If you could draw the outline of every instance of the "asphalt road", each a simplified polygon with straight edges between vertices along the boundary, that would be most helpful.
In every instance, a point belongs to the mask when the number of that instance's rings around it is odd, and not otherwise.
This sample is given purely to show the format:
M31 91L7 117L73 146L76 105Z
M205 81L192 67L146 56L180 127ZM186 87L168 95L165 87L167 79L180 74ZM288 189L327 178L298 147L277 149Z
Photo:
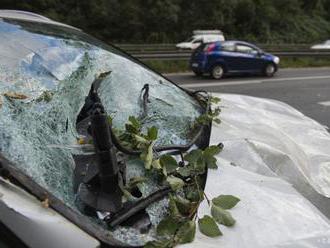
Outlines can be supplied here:
M241 76L229 77L219 80L214 80L208 77L195 77L192 73L172 74L166 74L168 78L182 86L193 89L204 89L210 92L230 93L234 93L279 100L289 104L308 116L316 120L322 124L330 127L330 68L307 68L303 69L281 69L274 77L270 78L251 76Z

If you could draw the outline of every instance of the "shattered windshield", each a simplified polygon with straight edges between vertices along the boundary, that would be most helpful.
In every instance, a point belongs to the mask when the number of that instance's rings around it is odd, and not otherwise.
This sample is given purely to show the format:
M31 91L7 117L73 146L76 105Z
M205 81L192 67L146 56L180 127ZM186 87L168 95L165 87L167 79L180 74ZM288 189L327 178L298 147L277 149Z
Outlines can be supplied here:
M103 73L108 73L97 91L107 113L111 116L113 125L116 129L123 129L130 115L140 119L144 129L155 125L159 130L158 145L184 145L190 142L194 134L192 132L195 119L200 116L202 111L199 103L184 91L122 53L76 30L63 27L5 19L0 19L0 152L39 184L70 206L74 208L75 195L72 188L73 169L75 165L72 154L79 154L84 152L75 148L80 135L76 131L77 117L85 103L86 98L96 77ZM131 170L127 172L127 177L141 174L141 165L133 160ZM148 98L148 111L146 114L142 95L143 89L147 83L149 87ZM165 206L159 206L150 209L156 222L164 212L159 210ZM143 196L149 193L154 189L146 187L142 190ZM127 233L118 229L119 234Z

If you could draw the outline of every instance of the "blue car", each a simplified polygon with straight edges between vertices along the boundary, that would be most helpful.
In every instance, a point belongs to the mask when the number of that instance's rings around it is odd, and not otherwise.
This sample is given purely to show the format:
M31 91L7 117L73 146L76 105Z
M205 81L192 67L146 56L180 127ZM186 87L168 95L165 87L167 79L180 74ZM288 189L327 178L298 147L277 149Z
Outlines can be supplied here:
M191 68L194 73L199 76L208 73L215 79L219 79L228 74L248 73L251 74L262 74L269 77L273 76L278 69L278 65L280 60L278 57L268 53L266 53L254 45L243 41L227 41L223 42L216 42L203 44L196 49L191 56L190 65Z

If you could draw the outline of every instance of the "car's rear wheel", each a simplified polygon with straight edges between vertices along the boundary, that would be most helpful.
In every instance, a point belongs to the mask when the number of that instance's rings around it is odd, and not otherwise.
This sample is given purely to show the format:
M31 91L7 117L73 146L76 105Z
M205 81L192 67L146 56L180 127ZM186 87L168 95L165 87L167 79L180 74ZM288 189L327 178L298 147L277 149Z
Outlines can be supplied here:
M270 77L274 76L275 72L276 72L276 68L274 64L272 63L268 63L270 64L267 64L264 70L264 75L268 77Z
M223 77L224 73L224 69L222 65L216 65L212 68L211 73L211 77L215 79L221 79Z

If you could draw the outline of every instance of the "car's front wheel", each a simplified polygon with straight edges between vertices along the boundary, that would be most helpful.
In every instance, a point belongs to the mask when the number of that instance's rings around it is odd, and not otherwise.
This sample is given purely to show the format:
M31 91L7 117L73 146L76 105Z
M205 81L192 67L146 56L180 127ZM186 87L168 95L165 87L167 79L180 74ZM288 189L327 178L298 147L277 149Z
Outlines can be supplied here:
M268 63L270 64L267 64L264 70L264 75L268 77L270 77L274 76L275 72L276 72L276 68L274 64L272 63Z
M212 68L211 73L211 77L214 79L221 79L223 77L224 73L224 69L222 65L216 65Z

